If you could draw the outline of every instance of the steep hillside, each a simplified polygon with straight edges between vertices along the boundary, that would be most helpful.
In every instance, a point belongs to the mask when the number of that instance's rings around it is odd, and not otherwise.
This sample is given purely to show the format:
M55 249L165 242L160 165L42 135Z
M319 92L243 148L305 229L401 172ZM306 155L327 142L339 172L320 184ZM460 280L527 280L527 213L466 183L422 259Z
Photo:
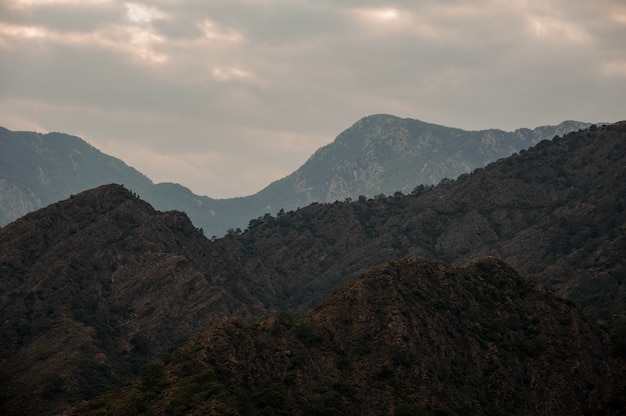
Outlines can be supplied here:
M25 216L0 229L0 328L2 346L0 354L0 414L43 414L71 400L89 397L134 372L147 356L172 349L210 325L234 316L245 318L264 313L265 308L237 283L236 266L179 212L160 213L120 186L110 185L85 192Z
M387 263L368 271L323 301L317 309L303 317L285 312L250 326L235 320L207 331L170 357L162 357L143 368L141 378L121 389L75 409L71 414L106 414L303 415L551 415L620 414L618 391L623 375L623 363L612 360L607 335L590 323L574 306L547 293L541 286L523 279L507 265L494 259L481 259L459 269L439 262L418 258Z
M195 195L188 189L178 184L168 183L155 184L147 177L118 159L105 154L77 137L61 133L42 134L30 132L13 132L0 127L0 227L28 213L86 190L110 183L124 184L128 188L160 210L177 210L185 212L192 218L197 227L210 231L215 222L220 222L220 208L214 205L215 200L204 196Z
M0 128L0 227L24 214L87 189L109 183L123 183L159 210L179 210L187 213L197 227L202 228L208 236L223 236L229 228L243 228L251 218L282 209L289 210L316 202L329 202L398 191L409 191L418 184L433 184L445 177L453 178L545 139L589 126L585 123L569 121L555 126L540 127L533 130L521 129L508 133L498 130L466 131L385 115L365 117L345 131L332 143L319 150L299 169L288 177L273 183L257 194L245 197L219 200L196 195L182 185L170 183L153 184L149 179L119 160L104 154L76 137L59 133L41 134L26 132L13 132Z
M13 132L0 127L0 225L4 225L30 212L66 198L73 194L107 183L123 183L131 189L144 189L152 185L151 181L141 173L129 167L119 160L104 154L77 137L60 133L40 134L29 132Z
M437 184L444 178L451 179L518 151L532 146L543 140L588 127L588 123L570 121L554 126L546 126L533 129L519 129L513 132L506 132L499 130L468 131L427 123L413 119L406 119L381 114L363 118L339 135L334 142L320 149L300 168L286 178L272 184L255 196L276 210L280 208L289 209L308 205L313 202L327 202L342 201L348 198L355 199L360 196L373 197L382 193L390 195L397 191L408 193L416 186Z
M4 414L43 414L63 408L67 403L97 394L127 375L132 375L147 358L175 348L200 331L233 316L248 321L280 309L305 310L318 305L321 300L357 274L380 263L404 257L426 256L459 265L490 254L504 259L525 276L532 275L558 294L581 304L594 323L598 322L610 329L615 357L626 357L626 331L626 292L624 285L626 249L626 122L568 134L537 146L435 187L419 187L409 196L362 198L350 203L316 204L294 211L262 216L249 222L247 230L210 241L180 212L159 212L119 185L110 185L90 190L25 216L0 229L0 410Z
M626 290L624 286L626 247L626 121L609 126L569 134L552 141L545 141L533 148L497 162L434 189L424 187L413 195L359 200L351 203L315 204L309 207L277 216L266 216L250 222L248 231L230 238L238 243L246 278L252 283L260 275L275 283L259 293L270 299L281 298L285 307L313 306L334 287L364 268L396 258L421 255L459 264L474 258L490 255L502 258L524 274L536 274L560 295L580 303L608 323L626 326ZM229 242L232 251L234 243L227 238L218 244Z

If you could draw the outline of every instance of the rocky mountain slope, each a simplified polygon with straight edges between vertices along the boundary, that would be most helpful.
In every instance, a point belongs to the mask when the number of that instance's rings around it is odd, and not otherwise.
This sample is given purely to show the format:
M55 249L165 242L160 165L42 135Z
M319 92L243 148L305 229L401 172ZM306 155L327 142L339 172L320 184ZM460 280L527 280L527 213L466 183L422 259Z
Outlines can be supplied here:
M524 279L503 262L482 258L463 267L451 267L436 261L418 258L387 263L369 270L324 300L318 308L303 317L285 312L252 325L233 321L206 331L171 356L161 358L144 367L141 377L131 384L67 413L77 415L130 414L279 415L551 415L619 414L619 393L624 364L612 359L607 335L592 324L572 305L546 292L542 286Z
M30 212L66 198L73 194L107 183L123 183L134 189L143 189L152 184L149 179L134 169L129 167L119 160L104 154L77 137L59 133L41 134L26 132L13 132L0 127L0 225L4 225Z
M587 127L587 123L568 121L555 126L540 127L533 130L521 129L509 133L498 130L465 131L387 115L377 115L364 118L338 136L335 141L319 150L298 170L284 179L274 182L255 195L229 199L217 199L196 195L181 185L169 183L153 184L148 178L119 160L104 154L76 137L55 133L45 135L27 132L13 132L0 128L0 225L4 225L26 213L90 188L109 183L124 184L160 210L179 210L187 213L197 227L202 228L208 236L221 236L230 228L243 228L250 219L266 213L306 206L313 202L327 202L400 191L408 192L417 185L438 183L443 177L452 178L546 139Z
M39 414L70 401L87 397L134 373L147 357L176 347L206 327L232 316L257 317L267 310L244 288L237 285L236 265L195 228L184 214L174 211L161 213L120 186L111 185L88 191L25 216L0 229L0 299L1 323L0 386L3 414Z
M304 165L291 175L270 185L254 197L267 201L267 205L277 210L281 208L290 209L316 202L327 202L342 201L348 198L355 199L362 195L370 198L380 194L390 195L397 191L408 193L417 185L433 185L445 178L451 179L521 150L532 146L543 140L588 127L588 123L568 121L555 126L545 126L532 129L520 129L510 132L493 129L478 131L468 131L427 123L413 119L406 119L382 114L365 117L343 132L330 144L318 150Z
M305 310L315 306L338 287L376 264L402 258L424 256L460 265L477 258L493 255L502 258L526 276L533 276L559 295L581 304L590 318L589 329L597 323L609 329L614 357L626 357L626 337L619 338L625 324L626 192L626 122L573 133L550 141L433 188L421 187L410 195L311 205L305 208L261 217L249 222L247 230L210 241L181 212L159 212L119 185L109 185L85 192L25 216L0 229L0 393L0 411L4 414L45 414L64 408L68 403L101 393L125 376L134 374L149 357L174 349L199 332L234 316L246 323L279 309Z
M626 247L626 121L612 125L573 133L539 145L432 189L424 187L413 195L359 200L351 203L317 204L276 217L266 216L250 222L248 231L232 238L238 245L245 278L252 282L260 275L275 283L259 294L282 299L285 307L313 306L337 284L348 280L355 272L387 260L420 255L460 264L477 257L498 256L524 274L536 274L561 296L580 303L606 322L626 327L626 291L624 286Z

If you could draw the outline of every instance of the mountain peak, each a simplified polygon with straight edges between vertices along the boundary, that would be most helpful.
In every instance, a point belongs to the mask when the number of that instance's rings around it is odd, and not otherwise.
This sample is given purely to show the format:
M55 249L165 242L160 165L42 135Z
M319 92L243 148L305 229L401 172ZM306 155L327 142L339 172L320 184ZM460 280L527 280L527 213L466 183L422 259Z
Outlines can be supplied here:
M211 324L223 321L232 313L242 317L264 310L260 302L247 296L245 290L232 291L237 279L235 272L211 273L212 268L218 268L227 261L201 231L195 227L184 213L176 211L158 212L132 192L119 185L102 185L31 213L0 229L0 300L3 316L0 326L3 352L0 356L0 390L7 394L0 401L0 410L12 409L11 414L41 414L68 400L83 399L133 373L147 356L170 350ZM49 351L43 356L37 351Z
M153 214L155 212L151 205L140 199L138 195L127 189L123 185L113 184L107 184L72 195L65 199L50 205L44 209L33 212L15 221L15 227L19 228L22 223L37 222L39 228L45 229L63 221L71 222L76 226L83 227L88 223L96 221L101 216L108 215L113 211L127 211L137 213ZM4 229L11 229L14 224L10 224ZM45 221L48 219L55 219L52 221Z
M318 202L329 202L392 194L399 191L408 194L417 186L437 184L444 178L451 179L545 140L584 127L582 123L563 123L558 126L546 126L534 129L522 129L509 133L500 130L466 131L387 114L375 114L362 118L340 134L333 142L319 149L298 169L287 177L272 183L258 193L246 197L218 200L196 195L182 185L170 184L154 184L146 177L119 160L103 154L77 137L58 133L43 134L0 130L0 227L29 212L84 190L108 183L121 183L137 192L159 210L177 210L187 212L197 227L201 227L209 235L224 235L228 229L244 228L250 220L282 209L286 211Z

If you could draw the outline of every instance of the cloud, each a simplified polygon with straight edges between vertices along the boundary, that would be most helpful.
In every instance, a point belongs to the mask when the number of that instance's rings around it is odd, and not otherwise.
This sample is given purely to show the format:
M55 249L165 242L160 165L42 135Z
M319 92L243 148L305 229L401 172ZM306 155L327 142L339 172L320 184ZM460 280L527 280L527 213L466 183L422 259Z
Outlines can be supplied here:
M242 40L242 35L232 29L220 27L218 24L208 19L204 19L199 25L205 38L209 40L218 40L230 42L238 42Z
M167 14L156 8L142 4L136 3L126 3L125 6L127 10L127 17L131 22L136 23L149 23L153 21L167 18Z
M132 155L136 168L162 180L175 180L211 197L242 195L254 191L303 164L310 154L360 118L373 113L389 113L467 129L532 127L572 119L587 121L612 121L624 118L626 63L626 7L618 0L533 2L521 0L378 1L280 0L164 0L144 1L6 0L0 6L0 125L13 129L26 128L61 131L84 136L97 147L125 160Z
M252 80L256 77L252 73L244 69L234 66L232 67L214 67L212 70L212 74L214 78L220 81L241 80Z

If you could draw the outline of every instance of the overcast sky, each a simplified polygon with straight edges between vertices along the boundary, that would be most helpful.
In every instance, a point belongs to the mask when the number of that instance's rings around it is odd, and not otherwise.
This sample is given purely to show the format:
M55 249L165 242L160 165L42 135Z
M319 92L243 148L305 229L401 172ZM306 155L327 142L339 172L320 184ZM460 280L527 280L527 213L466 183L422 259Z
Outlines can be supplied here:
M77 135L106 153L116 156L157 182L168 181L181 183L197 193L219 198L252 194L301 166L313 152L366 115L386 113L469 130L496 128L507 130L558 123L567 120L611 122L626 119L626 0L415 0L411 1L335 0L162 0L129 2L114 0L0 0L0 125L12 130L57 131Z

